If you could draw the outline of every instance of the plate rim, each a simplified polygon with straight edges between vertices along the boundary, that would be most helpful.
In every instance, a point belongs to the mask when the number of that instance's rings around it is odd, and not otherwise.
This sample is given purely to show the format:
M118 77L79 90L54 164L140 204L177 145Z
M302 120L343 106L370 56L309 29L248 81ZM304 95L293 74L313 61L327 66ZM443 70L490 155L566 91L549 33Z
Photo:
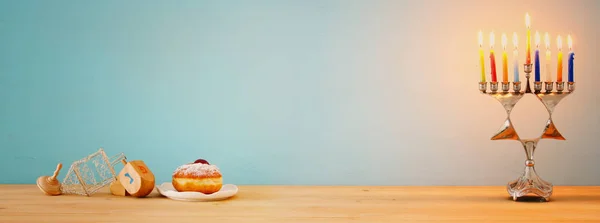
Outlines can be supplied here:
M206 194L199 192L185 191L187 192L179 192L175 190L165 190L162 188L166 185L170 185L172 188L172 182L165 182L156 186L157 190L158 190L159 194L170 199L180 201L216 201L225 200L235 196L238 193L239 189L236 184L223 184L223 186L233 186L234 189L232 190L231 195L222 196L218 196L218 194L221 190L212 194ZM172 196L178 194L191 194L197 197L185 198L177 196Z

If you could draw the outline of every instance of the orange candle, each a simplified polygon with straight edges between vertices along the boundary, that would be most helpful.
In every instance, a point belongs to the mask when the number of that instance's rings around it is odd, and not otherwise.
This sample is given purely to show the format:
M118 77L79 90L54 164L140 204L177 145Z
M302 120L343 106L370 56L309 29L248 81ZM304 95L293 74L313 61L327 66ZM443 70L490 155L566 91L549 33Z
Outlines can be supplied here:
M507 83L508 81L508 76L507 57L506 48L507 42L507 38L506 34L503 33L502 36L502 41L503 53L502 57L503 65L503 83Z
M557 82L563 82L562 77L562 72L563 68L562 61L562 39L560 35L557 38L558 57L557 70Z

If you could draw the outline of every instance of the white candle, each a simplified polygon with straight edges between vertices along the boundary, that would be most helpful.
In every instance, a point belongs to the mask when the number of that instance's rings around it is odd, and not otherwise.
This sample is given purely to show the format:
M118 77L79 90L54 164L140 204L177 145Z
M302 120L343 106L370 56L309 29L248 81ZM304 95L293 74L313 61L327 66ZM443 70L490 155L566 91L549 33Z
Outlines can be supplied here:
M551 67L551 53L549 47L550 49L550 40L549 35L546 31L545 36L546 54L546 82L552 82Z
M513 64L514 82L519 82L519 71L518 52L518 37L516 31L513 35L513 41L514 47L513 56L514 60Z

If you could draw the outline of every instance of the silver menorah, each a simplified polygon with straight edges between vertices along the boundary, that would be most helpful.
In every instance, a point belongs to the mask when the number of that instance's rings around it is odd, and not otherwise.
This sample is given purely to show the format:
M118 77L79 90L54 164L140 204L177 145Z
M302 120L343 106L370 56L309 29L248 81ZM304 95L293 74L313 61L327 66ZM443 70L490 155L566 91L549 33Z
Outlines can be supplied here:
M523 145L526 154L525 169L524 173L517 179L508 183L507 190L515 202L518 198L533 194L539 196L544 201L549 201L549 197L552 195L553 185L539 177L534 168L535 163L533 157L538 142L542 139L566 140L556 128L552 119L552 115L555 108L561 100L572 93L575 87L573 82L567 82L567 88L568 92L564 92L564 82L544 82L545 91L542 93L542 82L534 81L534 90L532 93L529 83L530 74L532 70L532 64L523 64L527 80L524 93L521 90L521 82L513 82L513 92L509 92L509 82L502 82L502 91L498 91L498 82L490 82L490 92L487 91L487 82L479 82L479 90L483 93L493 97L501 103L507 113L507 117L500 129L490 140L517 140ZM534 94L545 106L549 114L549 118L543 131L540 137L530 139L523 139L519 137L511 121L510 116L512 110L517 103L525 94ZM553 93L553 85L556 84L556 91Z

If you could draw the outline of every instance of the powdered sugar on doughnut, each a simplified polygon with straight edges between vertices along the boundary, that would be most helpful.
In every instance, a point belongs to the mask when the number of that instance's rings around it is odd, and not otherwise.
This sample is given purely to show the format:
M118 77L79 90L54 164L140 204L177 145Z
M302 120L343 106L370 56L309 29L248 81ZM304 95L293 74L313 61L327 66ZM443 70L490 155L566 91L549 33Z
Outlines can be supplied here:
M217 167L218 166L199 163L196 163L192 164L185 164L179 167L174 171L173 176L176 177L180 177L193 178L200 177L198 178L213 177L221 177L221 174L219 168Z

